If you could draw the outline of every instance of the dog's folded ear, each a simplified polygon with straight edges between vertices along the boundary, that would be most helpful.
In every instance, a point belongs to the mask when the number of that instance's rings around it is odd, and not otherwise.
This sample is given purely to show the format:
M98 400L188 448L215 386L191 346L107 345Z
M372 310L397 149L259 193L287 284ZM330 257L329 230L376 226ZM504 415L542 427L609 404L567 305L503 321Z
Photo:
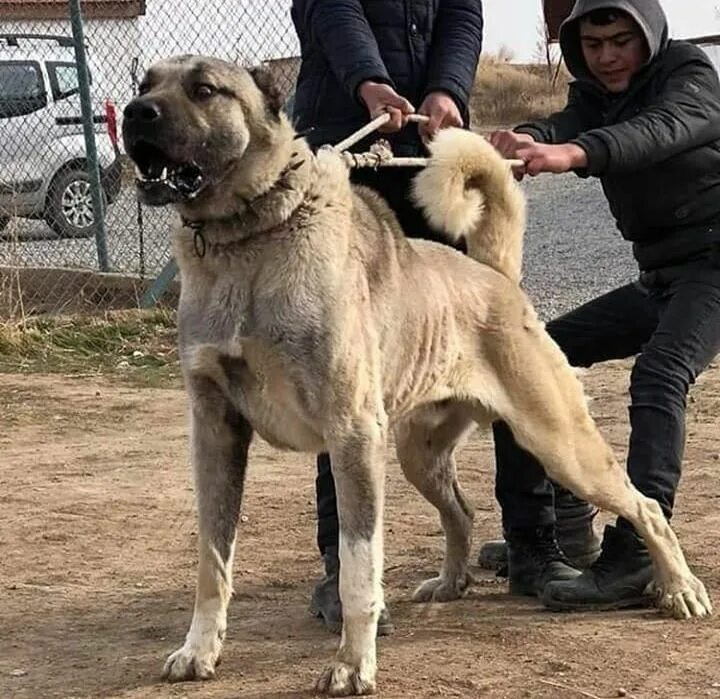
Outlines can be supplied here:
M268 108L274 116L279 116L283 103L282 95L277 83L270 70L262 66L258 66L249 69L249 72L254 81L263 94Z

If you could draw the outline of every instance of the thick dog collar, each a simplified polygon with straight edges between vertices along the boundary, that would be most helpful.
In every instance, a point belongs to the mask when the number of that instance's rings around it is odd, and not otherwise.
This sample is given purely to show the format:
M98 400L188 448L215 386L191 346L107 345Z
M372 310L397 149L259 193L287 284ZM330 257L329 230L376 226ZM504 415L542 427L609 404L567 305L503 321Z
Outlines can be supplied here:
M261 219L258 209L281 190L292 191L297 188L289 181L296 172L307 163L309 157L301 157L299 153L295 152L270 189L251 199L242 199L245 211L224 218L202 219L191 219L181 216L182 225L192 231L193 239L193 249L198 258L203 258L210 247L215 247L225 245L220 243L208 243L205 233L205 227L209 225L239 227L244 223L256 222ZM248 238L267 233L285 225L297 212L302 206L304 202L304 195L287 217L283 221L274 222L266 228L254 229L248 235L236 237L233 241L228 241L227 245L231 245ZM310 160L313 154L309 154Z

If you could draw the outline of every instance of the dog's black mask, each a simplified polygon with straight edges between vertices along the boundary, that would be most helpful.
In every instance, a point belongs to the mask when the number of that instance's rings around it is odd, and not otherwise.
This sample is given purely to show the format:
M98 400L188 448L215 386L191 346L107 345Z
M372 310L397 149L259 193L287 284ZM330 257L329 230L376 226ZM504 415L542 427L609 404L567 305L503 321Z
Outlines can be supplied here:
M182 142L178 134L174 134L172 120L168 119L163 104L156 100L142 95L132 100L125 108L122 133L126 152L136 165L136 186L140 200L144 203L153 206L192 200L201 192L205 184L204 172L198 164L177 155L181 150L177 145Z

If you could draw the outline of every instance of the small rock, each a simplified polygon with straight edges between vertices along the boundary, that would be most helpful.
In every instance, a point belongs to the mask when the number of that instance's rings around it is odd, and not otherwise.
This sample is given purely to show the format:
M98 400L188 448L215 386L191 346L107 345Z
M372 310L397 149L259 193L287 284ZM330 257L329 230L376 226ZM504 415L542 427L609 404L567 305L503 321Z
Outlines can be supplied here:
M623 688L619 688L617 691L617 696L620 697L626 697L627 695L627 690L626 690Z
M140 358L144 356L143 352L139 350L135 350L132 355L134 359L135 358Z
M22 677L27 675L28 674L26 670L20 669L16 669L12 671L11 671L10 675L13 677Z
M241 515L240 517L240 521L243 523L245 523L249 521L249 517L246 515Z

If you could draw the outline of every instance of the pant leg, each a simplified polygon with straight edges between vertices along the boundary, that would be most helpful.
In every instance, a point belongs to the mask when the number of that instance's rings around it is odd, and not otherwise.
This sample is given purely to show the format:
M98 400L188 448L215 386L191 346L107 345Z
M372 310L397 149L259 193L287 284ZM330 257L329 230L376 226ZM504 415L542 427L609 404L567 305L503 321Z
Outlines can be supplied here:
M332 474L329 454L324 453L317 456L316 496L317 514L317 543L321 556L325 554L326 550L331 547L338 548L339 528L334 478Z
M666 517L671 518L677 488L679 483L685 443L685 418L687 394L697 377L720 351L720 269L713 269L709 265L689 266L685 270L660 271L652 274L657 281L650 288L659 308L660 320L657 328L638 356L631 375L630 436L627 467L630 480L644 494L658 501ZM619 520L619 526L630 527L629 523Z
M600 361L627 357L637 353L656 328L658 320L657 307L643 288L636 284L629 284L599 297L547 324L547 331L566 355L571 366L588 367ZM504 530L534 528L554 523L555 519L553 488L542 467L534 457L516 444L507 425L497 422L493 427L495 442L496 464L496 496L502 508Z

